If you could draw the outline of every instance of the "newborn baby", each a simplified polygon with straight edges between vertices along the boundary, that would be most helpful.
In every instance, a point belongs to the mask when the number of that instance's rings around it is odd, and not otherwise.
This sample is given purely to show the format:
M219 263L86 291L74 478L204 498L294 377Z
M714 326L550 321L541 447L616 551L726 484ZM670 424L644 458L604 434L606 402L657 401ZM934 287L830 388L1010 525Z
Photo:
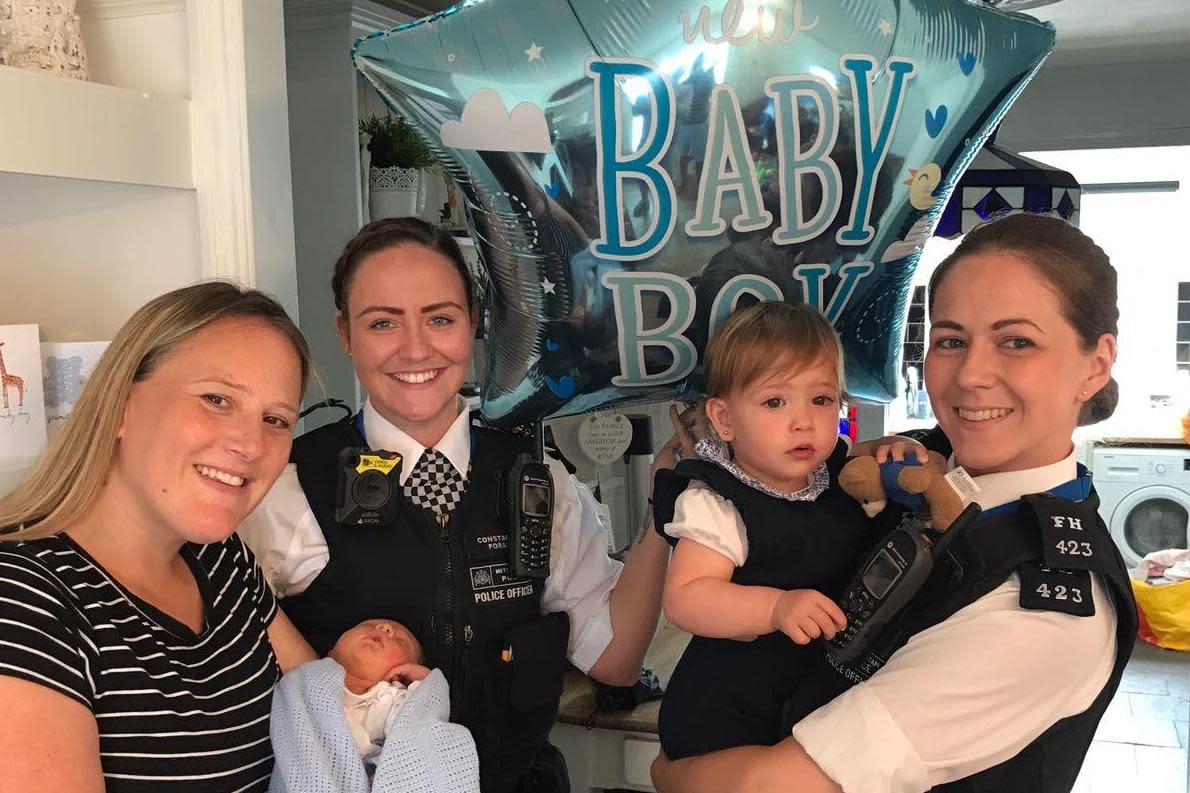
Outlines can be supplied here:
M409 630L399 623L389 620L374 619L364 621L341 635L328 655L344 668L344 705L346 718L357 748L366 766L371 770L384 744L386 727L390 714L399 709L418 685L431 671L421 663L425 658L419 643Z
M273 692L270 731L276 759L269 793L314 793L318 791L358 793L479 793L478 760L472 736L466 728L450 722L450 690L442 671L425 668L421 646L407 628L393 620L369 619L342 634L327 658L304 663L283 676Z

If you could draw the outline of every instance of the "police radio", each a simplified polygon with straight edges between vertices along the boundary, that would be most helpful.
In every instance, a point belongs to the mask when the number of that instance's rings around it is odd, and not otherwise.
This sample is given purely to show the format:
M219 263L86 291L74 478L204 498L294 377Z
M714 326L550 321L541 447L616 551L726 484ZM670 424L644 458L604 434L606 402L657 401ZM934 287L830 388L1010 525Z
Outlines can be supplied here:
M972 524L981 512L979 505L972 502L934 543L925 537L925 524L910 512L902 520L865 559L841 599L839 604L847 619L846 628L827 641L827 654L836 666L850 666L862 659L886 626L924 585L947 546Z
M509 532L513 575L523 577L545 579L549 574L553 506L553 487L547 464L533 460L528 454L520 454L510 472L507 483Z
M339 524L354 525L389 525L395 523L397 515L396 496L400 471L401 455L395 452L354 447L349 447L340 451L335 519Z

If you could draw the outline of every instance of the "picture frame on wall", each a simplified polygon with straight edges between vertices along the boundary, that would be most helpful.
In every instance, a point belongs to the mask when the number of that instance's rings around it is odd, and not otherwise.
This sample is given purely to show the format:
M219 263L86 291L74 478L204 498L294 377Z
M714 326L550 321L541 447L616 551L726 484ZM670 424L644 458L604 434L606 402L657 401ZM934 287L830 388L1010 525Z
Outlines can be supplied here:
M109 343L105 341L92 342L47 342L41 344L43 386L47 429L47 440L52 439L65 423L81 393L84 386Z
M38 326L33 324L19 325L0 325L0 476L27 469L44 449L47 441L45 408L42 379L42 366Z

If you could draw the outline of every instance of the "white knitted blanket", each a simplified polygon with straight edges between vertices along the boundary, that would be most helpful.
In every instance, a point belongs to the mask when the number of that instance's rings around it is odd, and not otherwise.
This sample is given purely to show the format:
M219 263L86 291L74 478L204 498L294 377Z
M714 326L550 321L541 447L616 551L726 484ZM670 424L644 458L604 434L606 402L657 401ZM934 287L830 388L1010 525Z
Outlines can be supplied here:
M479 793L478 761L473 740L467 728L449 722L449 687L440 670L435 670L411 692L408 700L389 717L385 742L371 785L344 716L344 668L329 658L300 665L282 677L274 691L270 731L276 760L270 786L272 793Z

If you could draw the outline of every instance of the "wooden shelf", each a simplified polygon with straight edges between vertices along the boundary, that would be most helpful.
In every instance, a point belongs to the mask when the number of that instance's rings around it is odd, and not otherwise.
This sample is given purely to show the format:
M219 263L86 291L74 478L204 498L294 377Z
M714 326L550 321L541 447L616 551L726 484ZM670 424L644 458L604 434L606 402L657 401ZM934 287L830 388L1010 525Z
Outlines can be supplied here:
M190 132L190 100L182 97L154 95L132 90L0 66L0 172L193 189Z

